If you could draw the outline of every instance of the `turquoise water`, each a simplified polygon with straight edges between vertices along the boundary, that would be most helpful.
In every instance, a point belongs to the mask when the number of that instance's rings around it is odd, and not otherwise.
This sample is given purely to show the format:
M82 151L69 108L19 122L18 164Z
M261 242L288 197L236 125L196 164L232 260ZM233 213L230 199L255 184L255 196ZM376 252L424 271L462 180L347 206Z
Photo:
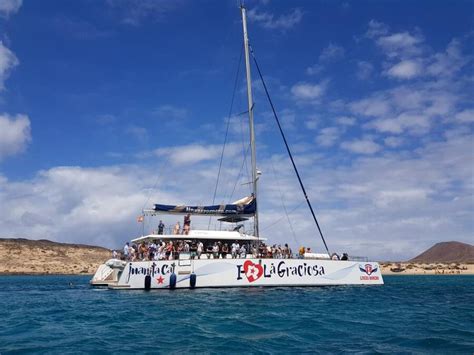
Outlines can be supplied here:
M385 277L386 285L377 287L268 288L232 289L206 289L144 292L140 291L112 291L105 289L93 289L88 286L89 276L1 276L0 284L0 353L19 352L49 353L108 352L146 352L267 353L336 352L382 353L457 353L472 354L474 350L474 276L399 276Z

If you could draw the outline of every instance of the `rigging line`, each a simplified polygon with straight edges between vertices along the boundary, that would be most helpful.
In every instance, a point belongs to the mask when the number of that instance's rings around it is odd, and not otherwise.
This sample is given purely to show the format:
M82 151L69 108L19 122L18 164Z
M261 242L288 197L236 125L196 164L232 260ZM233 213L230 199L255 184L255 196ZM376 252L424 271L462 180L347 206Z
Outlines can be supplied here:
M288 221L293 238L296 243L299 244L294 231L293 226L289 217L286 206L284 202L283 194L280 187L280 183L277 175L275 169L273 162L271 162L272 169L275 179L278 190L283 208Z
M262 232L268 230L276 225L282 221L285 217L284 215L283 217L281 217L271 224L261 229ZM291 210L288 213L288 215L291 215L292 213L303 205L305 201L303 201L301 202Z
M252 47L250 47L250 51L265 91L266 95L271 107L278 126L280 132L285 144L288 153L302 190L306 201L310 210L318 230L327 252L329 256L330 253L326 242L309 199L298 171L292 155L288 144L275 109L262 74L253 51Z
M216 183L213 196L212 204L214 205L218 187L219 183L224 154L230 125L236 90L237 90L238 82L243 53L243 45L241 48L238 65L236 74L234 82L234 86L231 101L227 122L226 130L225 135L223 147L221 153L218 172ZM210 216L208 225L208 229L210 228L211 220Z
M236 180L231 194L230 195L228 200L230 204L234 193L239 180L240 180L244 166L245 163L246 165L246 160L248 152L250 148L250 145L248 145L246 152L245 150L244 158L241 165L238 176Z
M242 118L241 120L242 148L242 150L244 154L244 159L243 163L245 163L245 170L247 175L246 176L247 180L249 181L251 180L247 159L246 159L248 152L252 145L249 143L246 150L245 147L245 137L249 135L249 132L245 133L244 132L244 121ZM250 185L248 185L248 191L250 195L252 191Z
M158 168L159 173L158 174L155 182L149 194L147 199L142 207L142 211L148 203L150 199L153 192L156 188L160 178L161 177L160 174L163 170L163 169L167 164L170 158L170 156L168 156L161 165L159 169Z

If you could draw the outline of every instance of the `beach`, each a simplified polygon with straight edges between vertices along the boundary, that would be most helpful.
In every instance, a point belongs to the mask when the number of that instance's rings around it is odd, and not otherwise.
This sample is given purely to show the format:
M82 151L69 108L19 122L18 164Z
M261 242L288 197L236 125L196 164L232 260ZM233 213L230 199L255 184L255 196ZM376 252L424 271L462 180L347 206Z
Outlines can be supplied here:
M58 243L45 240L9 239L0 239L0 274L24 274L33 275L37 274L74 275L94 274L100 264L111 258L112 252L108 249L100 247L87 245Z
M427 263L397 262L380 262L382 275L474 275L474 264L470 263Z
M0 239L0 274L33 275L49 274L56 275L90 275L94 274L99 265L112 257L112 253L109 249L96 246L60 243L44 240L10 239ZM382 275L474 275L474 263L425 263L403 262L380 262Z

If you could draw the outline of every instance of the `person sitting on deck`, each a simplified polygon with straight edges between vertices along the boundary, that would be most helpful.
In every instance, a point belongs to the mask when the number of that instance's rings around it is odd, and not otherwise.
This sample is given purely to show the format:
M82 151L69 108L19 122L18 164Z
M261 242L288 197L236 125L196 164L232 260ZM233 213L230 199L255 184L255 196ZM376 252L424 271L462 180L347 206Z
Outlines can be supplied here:
M246 258L247 250L244 244L241 247L239 253L240 251L240 258Z
M341 256L341 260L345 260L346 262L348 259L348 254L347 253L343 253L342 258Z
M301 259L304 258L305 248L306 247L302 246L299 249L299 253L298 257Z
M225 244L223 245L221 250L222 258L225 259L227 258L227 255L229 251L229 248L227 243L223 243Z
M173 229L173 234L176 235L180 234L180 225L179 220L175 225Z
M215 242L212 248L213 258L215 259L219 259L219 246L217 242Z
M197 254L197 245L196 240L193 240L189 248L190 254L190 258L194 260Z
M206 250L207 258L208 259L210 259L213 252L213 245L209 243L207 246Z

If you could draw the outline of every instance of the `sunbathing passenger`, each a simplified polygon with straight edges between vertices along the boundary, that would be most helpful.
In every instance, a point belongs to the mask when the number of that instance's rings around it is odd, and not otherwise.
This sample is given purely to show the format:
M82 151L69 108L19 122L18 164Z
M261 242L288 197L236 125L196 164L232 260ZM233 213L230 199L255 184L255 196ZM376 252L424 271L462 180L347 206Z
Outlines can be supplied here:
M173 229L173 234L176 235L180 234L180 225L179 220L175 225Z

